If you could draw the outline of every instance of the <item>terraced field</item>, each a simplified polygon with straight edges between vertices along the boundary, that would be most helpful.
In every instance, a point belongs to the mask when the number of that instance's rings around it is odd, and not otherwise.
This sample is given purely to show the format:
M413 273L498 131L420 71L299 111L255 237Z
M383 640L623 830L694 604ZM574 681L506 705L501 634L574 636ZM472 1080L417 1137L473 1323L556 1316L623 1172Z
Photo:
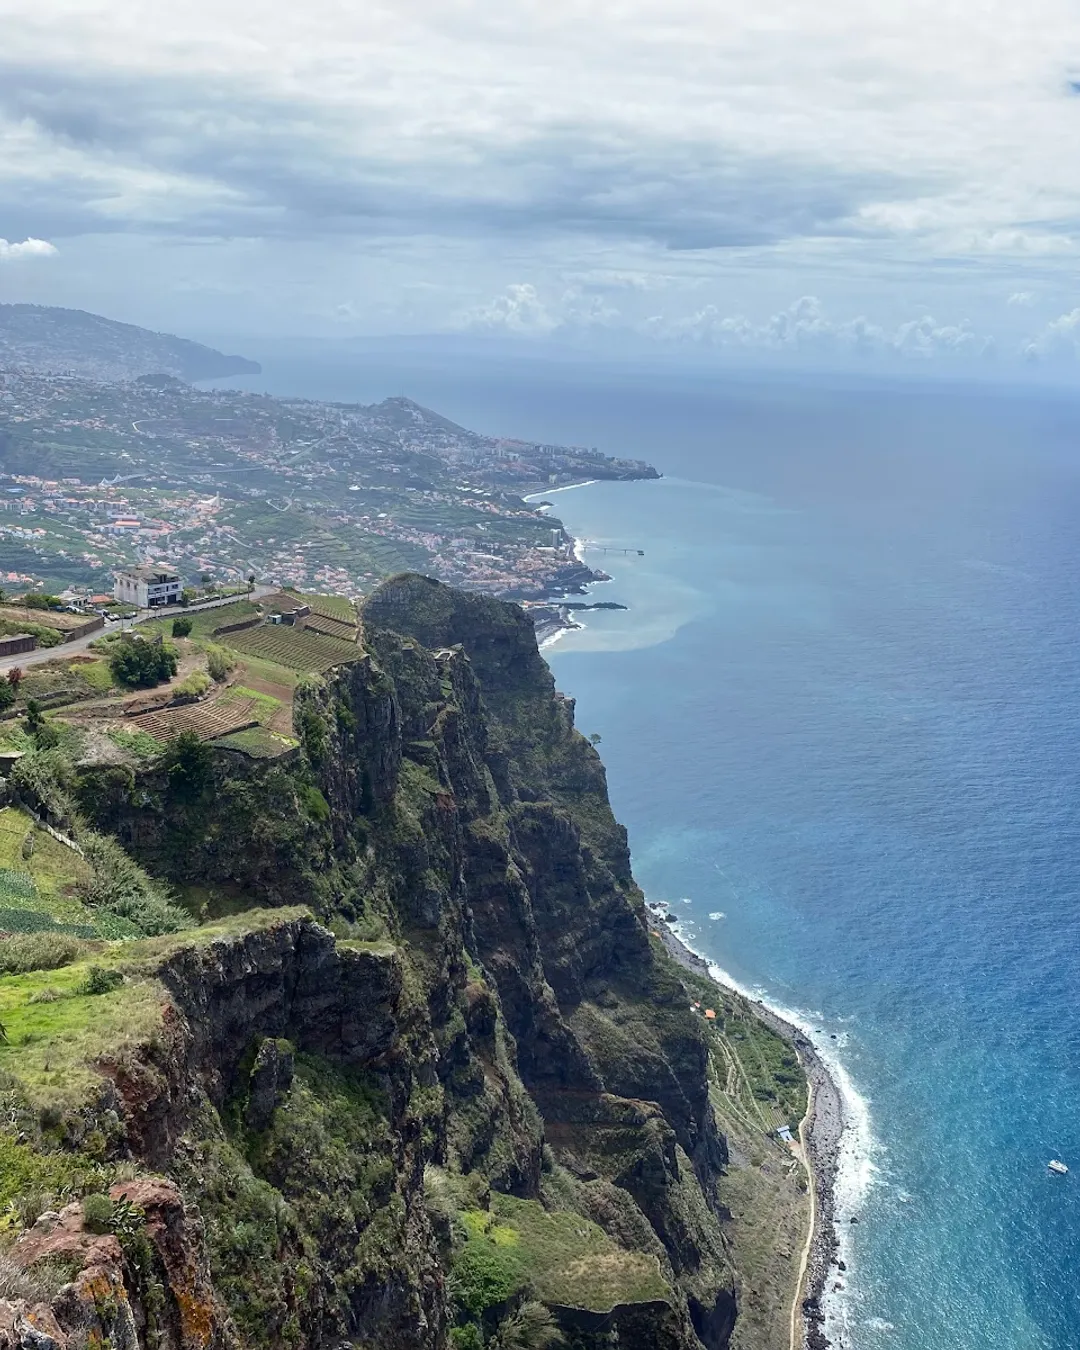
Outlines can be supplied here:
M293 670L314 674L340 663L356 659L358 652L357 644L332 637L323 636L315 632L281 625L262 625L226 636L223 640L231 648L241 654L254 656Z
M354 604L343 596L333 595L301 594L301 600L308 604L314 614L346 623L355 628L356 624L356 612Z
M204 742L253 726L259 720L255 699L220 698L209 702L149 712L130 719L132 729L144 731L164 744L184 731L192 731Z
M357 632L356 622L347 622L313 612L304 622L305 630L351 642L355 640Z

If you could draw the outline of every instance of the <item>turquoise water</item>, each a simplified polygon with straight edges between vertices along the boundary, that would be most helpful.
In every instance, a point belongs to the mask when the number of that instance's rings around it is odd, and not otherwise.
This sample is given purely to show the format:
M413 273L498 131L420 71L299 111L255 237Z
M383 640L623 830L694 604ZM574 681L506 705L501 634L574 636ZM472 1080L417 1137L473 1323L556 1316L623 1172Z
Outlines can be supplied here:
M1080 1336L1080 1036L1080 404L1070 398L903 386L751 383L551 367L451 368L389 357L330 368L267 363L267 388L366 399L403 391L480 430L573 441L652 458L668 476L658 483L592 485L553 497L561 517L615 578L596 597L627 602L629 611L589 614L586 628L548 649L559 685L577 698L581 730L600 733L616 812L629 828L637 874L649 895L673 903L695 944L739 981L802 1015L845 1072L868 1116L847 1157L840 1209L852 1268L832 1306L830 1328L848 1350L1077 1350ZM1071 1176L1055 1180L1045 1170L1051 1156L1076 1164ZM645 549L645 558L596 553L601 543Z

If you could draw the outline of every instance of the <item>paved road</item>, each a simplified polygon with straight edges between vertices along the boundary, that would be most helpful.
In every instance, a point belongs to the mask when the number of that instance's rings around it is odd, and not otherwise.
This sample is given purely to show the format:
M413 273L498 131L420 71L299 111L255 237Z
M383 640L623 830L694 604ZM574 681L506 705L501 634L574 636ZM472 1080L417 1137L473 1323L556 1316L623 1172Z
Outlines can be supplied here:
M81 638L50 648L42 648L0 659L0 676L16 666L25 669L30 666L84 652L97 639L119 630L120 625L112 623ZM233 603L239 599L259 599L276 592L279 588L266 585L256 585L250 597L246 595L232 596L185 607L170 607L163 612L176 616L209 610ZM125 629L130 626L162 617L163 609L160 607L143 611L134 619L125 621Z

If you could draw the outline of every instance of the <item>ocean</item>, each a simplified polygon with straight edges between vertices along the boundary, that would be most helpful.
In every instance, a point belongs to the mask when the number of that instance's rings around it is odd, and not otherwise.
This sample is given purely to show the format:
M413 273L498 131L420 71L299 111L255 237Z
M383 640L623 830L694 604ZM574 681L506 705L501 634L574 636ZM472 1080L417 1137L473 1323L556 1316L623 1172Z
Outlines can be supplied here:
M546 649L560 687L576 699L579 728L600 736L615 811L629 830L636 873L648 896L672 903L692 944L740 984L799 1017L841 1072L856 1118L838 1198L848 1271L830 1298L830 1334L848 1350L1073 1350L1080 1345L1080 691L1080 400L1061 393L831 379L725 377L537 363L411 362L405 350L310 361L265 359L264 389L362 401L403 392L478 430L579 443L651 459L666 475L660 482L586 485L549 498L592 562L613 575L594 595L630 608L585 615L585 626ZM1067 1178L1048 1174L1052 1157L1075 1165Z

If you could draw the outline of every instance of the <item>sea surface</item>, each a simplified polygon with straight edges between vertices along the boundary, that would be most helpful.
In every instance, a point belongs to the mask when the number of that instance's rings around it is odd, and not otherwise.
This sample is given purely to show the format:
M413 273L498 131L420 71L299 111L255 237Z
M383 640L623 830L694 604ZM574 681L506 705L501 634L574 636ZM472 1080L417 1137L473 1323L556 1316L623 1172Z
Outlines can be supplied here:
M507 362L499 368L374 352L333 363L266 358L265 389L364 400L404 392L479 430L575 442L649 458L666 474L660 482L591 485L549 496L559 515L613 580L594 595L628 604L628 611L598 613L546 651L560 686L576 698L580 729L601 735L614 809L629 828L636 872L649 897L672 903L694 944L740 983L799 1015L843 1072L859 1124L846 1160L839 1209L850 1270L831 1300L830 1329L848 1350L1078 1350L1080 1330L1080 401L1062 394L832 380L739 379ZM1047 1173L1052 1156L1075 1165L1066 1179Z

